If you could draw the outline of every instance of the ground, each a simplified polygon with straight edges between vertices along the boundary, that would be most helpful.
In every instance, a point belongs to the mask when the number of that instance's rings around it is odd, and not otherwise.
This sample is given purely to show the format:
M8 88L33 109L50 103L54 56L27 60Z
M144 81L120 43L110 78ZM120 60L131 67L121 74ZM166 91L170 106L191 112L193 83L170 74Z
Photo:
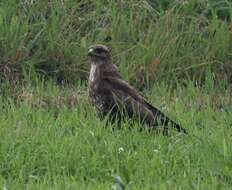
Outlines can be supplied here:
M3 0L0 4L0 189L8 190L17 189L102 189L185 189L232 189L232 100L231 96L232 66L232 3L228 0L180 0L176 1L140 0L115 1L89 0L32 1ZM107 45L111 50L113 61L118 67L124 79L134 86L153 104L188 130L189 135L182 135L172 131L168 137L146 131L139 131L140 123L134 123L129 128L129 122L122 123L122 129L118 129L99 119L88 100L87 83L90 65L87 59L88 46L96 43Z
M157 106L172 118L180 123L189 131L189 135L182 135L172 131L170 136L166 137L158 134L137 130L139 123L134 123L133 129L129 129L128 123L124 123L122 129L112 130L112 126L106 125L106 121L100 121L88 101L86 87L64 88L51 84L46 86L23 88L17 98L1 98L0 108L0 186L10 189L120 189L120 182L128 189L230 189L232 184L232 147L231 143L232 133L232 121L231 96L225 89L221 95L215 90L208 89L204 87L195 87L191 81L185 88L177 87L174 91L162 84L158 84L149 90L142 92L153 104Z

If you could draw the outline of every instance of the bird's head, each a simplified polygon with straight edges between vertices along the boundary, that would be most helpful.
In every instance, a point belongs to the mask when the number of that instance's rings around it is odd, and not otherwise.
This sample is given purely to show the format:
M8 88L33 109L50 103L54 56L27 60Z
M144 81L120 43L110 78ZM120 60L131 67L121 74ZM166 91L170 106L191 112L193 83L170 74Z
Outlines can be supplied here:
M93 45L89 47L88 51L88 55L93 63L104 63L110 61L111 61L111 59L110 50L105 45L97 44L95 45Z

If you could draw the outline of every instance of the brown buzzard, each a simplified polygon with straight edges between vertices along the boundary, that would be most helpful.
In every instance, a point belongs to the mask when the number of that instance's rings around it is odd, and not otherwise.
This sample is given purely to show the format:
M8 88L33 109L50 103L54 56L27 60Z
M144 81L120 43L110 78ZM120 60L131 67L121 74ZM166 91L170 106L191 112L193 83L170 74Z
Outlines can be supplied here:
M111 54L109 50L106 46L102 45L94 45L89 48L88 55L90 57L91 67L89 78L89 94L91 101L98 111L100 115L104 117L109 114L110 118L121 118L127 116L130 118L136 116L144 123L150 128L155 129L160 125L167 129L167 126L169 123L180 132L188 133L187 131L178 124L173 121L166 116L159 110L146 101L136 90L125 81L124 81L117 68L112 62Z

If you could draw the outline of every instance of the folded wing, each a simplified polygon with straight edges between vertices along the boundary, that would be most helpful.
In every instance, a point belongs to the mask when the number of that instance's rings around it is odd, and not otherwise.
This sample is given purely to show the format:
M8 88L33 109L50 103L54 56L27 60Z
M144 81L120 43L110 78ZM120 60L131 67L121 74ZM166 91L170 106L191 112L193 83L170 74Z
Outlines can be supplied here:
M162 125L167 126L169 122L175 128L179 131L181 131L185 133L187 133L185 129L181 127L181 126L170 119L163 113L145 100L145 98L140 95L135 89L126 82L120 78L110 77L105 77L101 80L103 80L105 84L104 86L106 86L110 89L116 103L121 105L122 106L126 109L129 116L134 116L132 115L138 114L141 119L147 123L150 127L154 127L159 124L159 121Z

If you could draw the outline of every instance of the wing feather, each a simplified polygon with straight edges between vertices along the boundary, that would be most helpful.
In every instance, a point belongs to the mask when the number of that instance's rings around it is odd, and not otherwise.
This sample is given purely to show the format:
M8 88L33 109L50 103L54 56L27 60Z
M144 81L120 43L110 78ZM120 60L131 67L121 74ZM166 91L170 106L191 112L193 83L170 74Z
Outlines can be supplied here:
M175 128L179 131L184 131L182 132L187 133L185 129L181 127L181 126L170 119L162 112L158 109L152 105L131 86L126 82L120 78L110 77L103 77L102 81L105 81L110 88L112 92L114 95L116 101L126 107L126 110L127 108L129 112L137 112L140 114L141 118L144 118L145 122L146 122L151 125L153 124L157 125L158 121L159 121L163 124L161 125L166 125L170 122L174 128Z

